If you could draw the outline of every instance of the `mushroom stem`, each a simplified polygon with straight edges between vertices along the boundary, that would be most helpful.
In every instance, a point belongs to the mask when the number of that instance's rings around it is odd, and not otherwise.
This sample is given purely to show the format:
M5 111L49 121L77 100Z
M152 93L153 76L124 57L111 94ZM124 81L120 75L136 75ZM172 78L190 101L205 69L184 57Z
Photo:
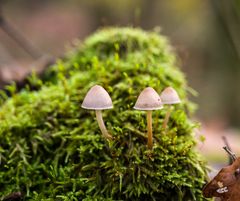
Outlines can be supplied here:
M150 110L148 111L147 112L147 127L148 141L148 148L151 149L152 149L153 144L152 131L152 111Z
M101 110L96 110L96 117L98 124L103 136L107 139L112 139L112 137L108 132L106 128L102 117L102 113Z
M166 114L164 119L163 124L162 126L165 131L171 114L172 109L171 106L169 106Z

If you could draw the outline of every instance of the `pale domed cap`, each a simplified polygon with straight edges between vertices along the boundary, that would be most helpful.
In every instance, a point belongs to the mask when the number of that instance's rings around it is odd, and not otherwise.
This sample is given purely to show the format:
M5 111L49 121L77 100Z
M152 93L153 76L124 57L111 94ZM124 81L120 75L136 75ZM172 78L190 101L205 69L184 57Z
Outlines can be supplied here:
M177 104L181 102L181 101L176 91L171 87L168 87L164 89L160 96L161 96L161 97L163 104Z
M100 110L110 109L113 108L112 101L107 91L102 87L98 85L95 85L89 90L85 97L81 106L81 107L85 109Z
M152 88L151 87L147 87L141 92L135 104L134 109L139 110L156 110L164 108L160 97L156 91Z

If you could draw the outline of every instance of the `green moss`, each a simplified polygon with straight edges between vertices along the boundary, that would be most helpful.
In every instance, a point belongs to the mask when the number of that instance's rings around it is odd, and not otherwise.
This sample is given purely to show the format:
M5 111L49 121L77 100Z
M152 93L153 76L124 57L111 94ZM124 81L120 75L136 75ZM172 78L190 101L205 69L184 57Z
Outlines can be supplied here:
M175 56L168 43L167 39L154 32L145 32L139 29L127 28L111 28L101 30L90 37L76 49L68 54L64 60L60 61L47 72L43 81L38 80L35 76L30 78L31 82L39 87L39 91L29 91L27 87L18 93L12 92L12 98L5 98L0 109L0 199L12 192L20 191L24 193L24 200L147 200L176 201L205 200L200 193L205 180L206 170L205 164L196 150L193 129L198 125L187 118L193 104L187 100L188 88L183 74L176 65ZM144 112L136 111L132 109L139 93L148 85L160 92L167 86L172 86L178 91L183 103L175 107L170 119L168 132L164 134L161 128L166 109L153 112L154 146L152 152L146 148L146 116ZM97 124L94 113L80 108L80 106L87 91L93 84L100 84L109 92L114 104L114 109L108 110L103 113L107 128L114 137L113 142L108 142L103 139Z

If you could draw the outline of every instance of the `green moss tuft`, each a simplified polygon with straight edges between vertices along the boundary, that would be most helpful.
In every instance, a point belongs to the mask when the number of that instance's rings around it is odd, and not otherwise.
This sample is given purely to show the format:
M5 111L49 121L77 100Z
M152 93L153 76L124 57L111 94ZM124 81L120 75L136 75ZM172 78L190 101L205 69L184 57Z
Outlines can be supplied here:
M183 74L176 65L175 56L168 43L167 39L154 32L145 32L139 29L127 28L107 28L99 31L90 37L74 51L68 54L64 60L60 61L47 72L44 80L40 81L34 76L29 79L39 87L39 91L29 91L27 87L20 92L1 102L0 115L0 198L17 191L24 192L24 200L138 200L185 201L196 200L207 200L202 197L201 190L204 183L206 172L206 167L200 156L194 148L196 143L193 137L193 129L198 125L190 120L187 116L193 105L187 99L188 88ZM147 86L151 86L160 93L167 86L172 86L178 91L183 103L175 107L170 119L168 131L165 135L161 128L166 109L153 112L154 146L152 152L146 148L146 114L132 109L139 93ZM114 136L113 142L108 142L103 139L97 124L94 113L80 108L80 106L87 91L94 84L100 84L109 92L114 104L114 109L102 112L109 132Z

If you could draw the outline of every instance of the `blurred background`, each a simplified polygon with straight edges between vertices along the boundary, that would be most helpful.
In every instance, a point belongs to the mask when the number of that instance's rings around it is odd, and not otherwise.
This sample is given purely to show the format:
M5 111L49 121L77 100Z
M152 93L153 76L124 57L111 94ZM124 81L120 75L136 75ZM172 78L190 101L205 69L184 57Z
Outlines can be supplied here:
M212 160L210 156L215 160L226 160L226 155L222 149L223 143L221 136L226 135L234 151L240 154L240 137L239 133L240 123L240 43L240 0L148 0L67 0L0 0L0 14L11 24L10 31L6 35L6 26L4 27L0 20L0 73L2 81L21 78L29 69L30 64L43 54L58 56L62 55L75 38L83 39L100 27L108 25L121 26L138 26L149 31L159 26L163 34L169 37L178 54L182 69L186 73L190 86L200 93L198 97L190 97L200 105L196 117L203 123L202 129L198 132L206 137L206 142L200 143L199 148ZM11 38L11 28L15 28L28 40L33 44L28 47L33 50L31 56Z

